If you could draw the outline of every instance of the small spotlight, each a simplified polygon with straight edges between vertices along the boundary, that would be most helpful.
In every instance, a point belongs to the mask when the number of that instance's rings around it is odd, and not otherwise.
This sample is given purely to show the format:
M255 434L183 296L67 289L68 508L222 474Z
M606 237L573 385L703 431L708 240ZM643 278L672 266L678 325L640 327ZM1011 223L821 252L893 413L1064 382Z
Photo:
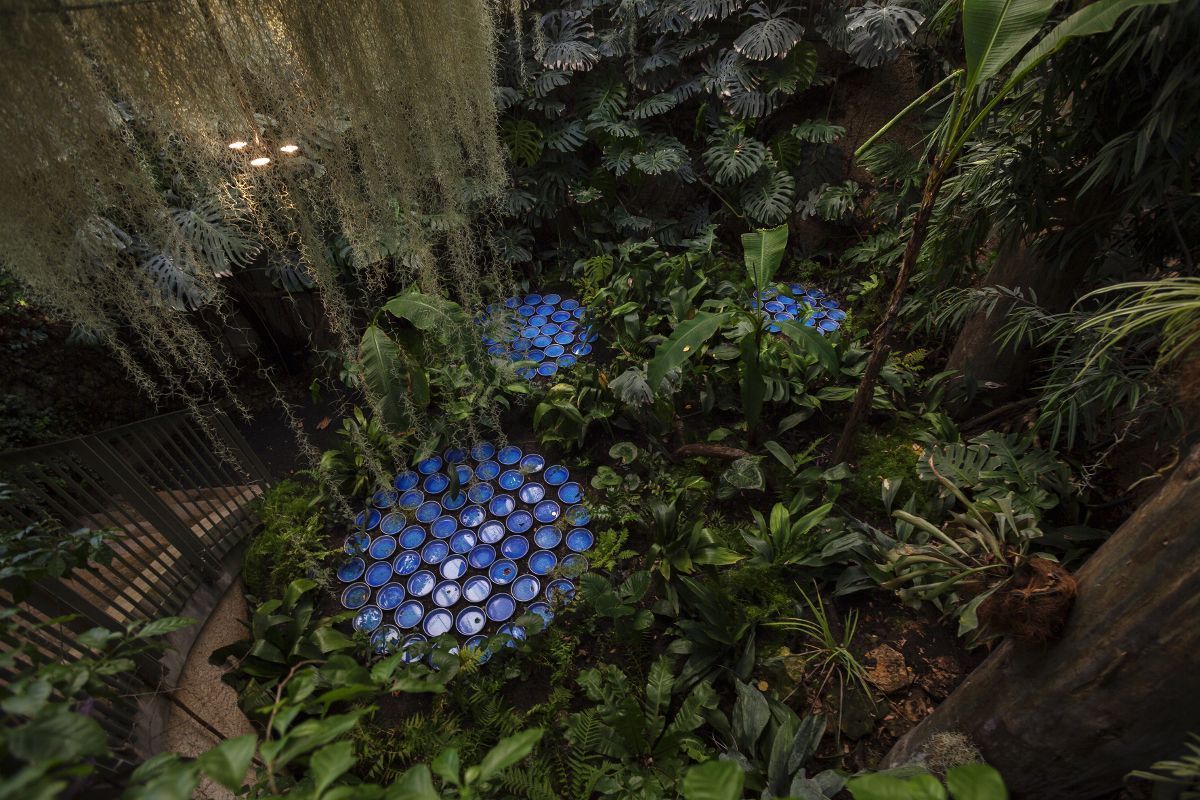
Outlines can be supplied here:
M259 167L268 165L272 160L268 157L263 156L252 159L249 163L253 166Z
M291 154L297 152L300 146L293 144L287 144L279 148L280 152L287 154Z
M228 148L232 150L241 150L248 146L248 144L246 141L238 140L232 142L228 144Z

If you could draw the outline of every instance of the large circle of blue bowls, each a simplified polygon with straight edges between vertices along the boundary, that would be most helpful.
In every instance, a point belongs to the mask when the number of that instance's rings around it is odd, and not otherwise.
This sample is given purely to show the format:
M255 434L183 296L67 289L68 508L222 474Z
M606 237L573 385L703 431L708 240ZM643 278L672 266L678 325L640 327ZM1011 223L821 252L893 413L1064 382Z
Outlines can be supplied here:
M432 645L428 642L447 635L468 637L466 647L482 662L491 657L487 630L523 639L524 632L510 621L529 611L548 623L557 608L575 595L574 578L587 569L587 559L580 554L594 547L582 482L572 481L569 469L512 444L501 447L484 442L467 449L451 448L421 461L414 470L397 473L391 486L372 495L351 524L335 574L344 585L341 605L355 612L349 624L368 635L377 654L403 652L407 661L421 660ZM537 336L524 339L532 348L534 338L570 334L576 347L587 346L591 333L572 316L578 307L543 308L554 303L530 300L529 327L537 327ZM443 646L450 653L459 652L458 642Z
M538 361L536 367L524 366L518 368L517 373L528 380L552 376L561 368L566 368L576 364L576 358L570 354L573 347L585 347L590 351L589 341L594 341L596 335L586 330L579 332L579 320L584 318L585 312L577 300L553 293L545 295L531 294L525 298L513 297L487 307L486 313L477 319L483 328L482 339L492 357L513 361ZM539 298L537 303L523 302L530 297Z
M781 331L780 322L795 320L824 334L836 331L846 316L835 299L828 298L819 289L808 289L797 283L787 284L787 291L769 288L751 294L748 304L751 309L757 309L767 322L767 330L775 334Z

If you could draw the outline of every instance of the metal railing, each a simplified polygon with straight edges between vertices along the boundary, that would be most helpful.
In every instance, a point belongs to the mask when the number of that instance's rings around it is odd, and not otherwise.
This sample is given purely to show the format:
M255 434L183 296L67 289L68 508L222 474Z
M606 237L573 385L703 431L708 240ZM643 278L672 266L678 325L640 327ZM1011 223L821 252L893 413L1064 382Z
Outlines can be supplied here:
M39 524L49 530L114 529L120 533L111 543L112 561L75 572L68 578L42 581L18 604L7 587L0 585L0 605L16 608L15 620L25 641L53 661L80 657L79 632L97 626L120 631L133 622L180 614L199 591L215 588L222 580L223 560L258 523L248 506L269 484L268 472L223 411L210 405L199 419L188 411L174 412L96 434L0 454L0 482L7 488L0 500L0 524L16 529ZM117 752L130 748L139 695L162 684L167 671L162 659L143 657L137 661L137 674L107 678L112 698L97 701L93 714L108 733ZM11 680L13 673L0 669L0 682Z

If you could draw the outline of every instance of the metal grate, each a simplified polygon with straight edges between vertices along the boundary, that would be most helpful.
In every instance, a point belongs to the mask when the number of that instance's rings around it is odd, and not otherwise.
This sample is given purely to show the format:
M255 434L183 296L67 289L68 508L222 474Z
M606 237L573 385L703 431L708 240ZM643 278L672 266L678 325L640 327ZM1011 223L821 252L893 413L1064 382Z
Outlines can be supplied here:
M52 660L76 659L81 653L76 636L91 626L121 629L131 622L179 614L200 586L217 582L223 559L257 524L248 506L270 483L264 467L220 407L204 407L202 420L182 410L92 435L0 454L0 482L8 486L7 498L0 499L0 524L17 527L40 523L50 529L105 528L122 532L112 544L113 560L62 580L43 581L18 607L16 619L24 639ZM162 681L163 667L156 659L144 658L138 664L138 676L117 676L108 681L113 698L96 701L93 713L112 738L117 753L128 752L137 696ZM14 598L0 587L0 604L12 608ZM0 683L13 677L0 671Z

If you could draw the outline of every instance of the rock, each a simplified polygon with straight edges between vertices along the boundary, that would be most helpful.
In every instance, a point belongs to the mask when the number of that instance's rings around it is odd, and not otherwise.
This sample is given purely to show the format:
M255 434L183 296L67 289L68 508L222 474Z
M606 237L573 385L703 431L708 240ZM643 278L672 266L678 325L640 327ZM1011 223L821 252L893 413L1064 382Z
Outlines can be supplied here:
M882 644L865 653L864 662L874 662L874 666L869 666L867 672L867 680L885 694L890 694L906 688L914 682L913 672L906 664L902 654L887 644Z

